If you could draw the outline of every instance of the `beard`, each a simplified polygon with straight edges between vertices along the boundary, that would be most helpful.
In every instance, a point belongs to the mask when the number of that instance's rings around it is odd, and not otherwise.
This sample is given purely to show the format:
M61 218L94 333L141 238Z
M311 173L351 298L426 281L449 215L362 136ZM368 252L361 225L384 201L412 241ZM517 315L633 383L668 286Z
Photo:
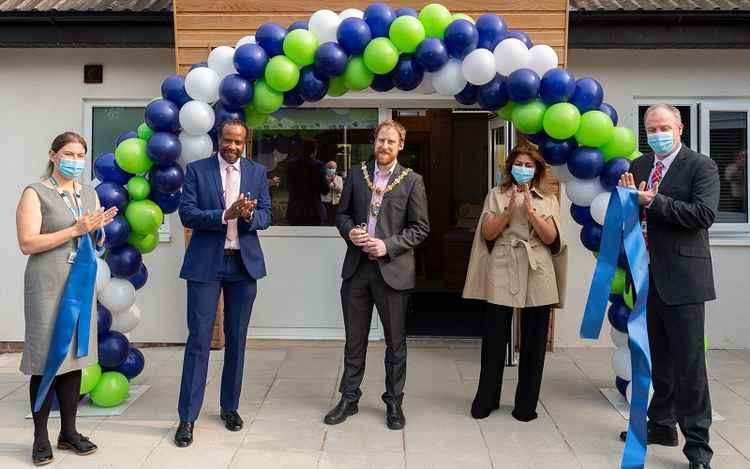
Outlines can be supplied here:
M383 166L387 166L391 164L395 159L397 155L390 153L386 151L381 151L376 153L376 159L378 163Z

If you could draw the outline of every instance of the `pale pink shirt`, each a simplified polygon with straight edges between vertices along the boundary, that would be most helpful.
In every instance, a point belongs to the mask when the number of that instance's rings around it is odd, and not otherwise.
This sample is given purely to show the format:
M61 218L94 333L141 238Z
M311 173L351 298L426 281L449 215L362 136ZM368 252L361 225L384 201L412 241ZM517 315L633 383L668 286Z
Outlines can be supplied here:
M385 189L394 170L397 161L395 160L387 170L380 170L376 162L375 166L374 179L373 184L375 188ZM370 210L368 220L368 233L371 238L375 236L375 230L377 219ZM381 203L383 197L382 192L379 196L374 190L372 194L371 204Z
M233 166L240 176L241 181L241 171L240 158L231 165L224 160L218 153L217 156L219 163L220 173L222 185L222 197L224 197L224 193L226 186L226 176L228 166ZM226 239L224 249L240 249L239 237L234 240ZM223 218L226 212L226 208L222 214L222 223L226 225L227 221Z

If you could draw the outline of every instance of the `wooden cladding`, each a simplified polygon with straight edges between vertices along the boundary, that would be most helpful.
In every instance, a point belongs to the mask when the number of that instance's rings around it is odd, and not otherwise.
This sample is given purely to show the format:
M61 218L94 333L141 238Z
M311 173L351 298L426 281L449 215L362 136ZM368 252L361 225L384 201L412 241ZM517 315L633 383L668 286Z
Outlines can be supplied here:
M176 48L178 73L185 73L192 64L206 60L211 49L221 45L233 46L242 37L253 33L265 22L275 22L285 26L299 20L307 20L314 11L324 8L339 12L347 8L358 8L364 10L371 1L347 0L254 0L173 0ZM474 0L448 0L441 2L453 12L466 13L475 18L485 13L492 12L502 16L511 30L520 30L528 33L532 41L549 45L555 49L562 65L566 64L568 27L567 10L567 0L495 0L491 2ZM432 2L428 1L409 2L403 1L384 1L395 8L408 7L418 9Z

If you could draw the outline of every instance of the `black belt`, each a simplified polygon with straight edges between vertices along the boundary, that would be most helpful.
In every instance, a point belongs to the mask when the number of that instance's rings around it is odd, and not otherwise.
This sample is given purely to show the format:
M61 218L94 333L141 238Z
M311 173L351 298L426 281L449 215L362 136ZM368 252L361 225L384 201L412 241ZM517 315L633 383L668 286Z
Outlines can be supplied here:
M239 249L224 249L224 255L227 256L239 256L241 252L240 251Z

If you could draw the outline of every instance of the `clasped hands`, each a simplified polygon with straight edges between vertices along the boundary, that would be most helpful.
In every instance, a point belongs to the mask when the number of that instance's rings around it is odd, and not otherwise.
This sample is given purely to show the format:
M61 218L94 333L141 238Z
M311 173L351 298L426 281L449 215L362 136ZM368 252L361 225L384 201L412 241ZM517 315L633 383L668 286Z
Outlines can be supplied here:
M246 197L245 194L240 194L239 198L224 212L224 220L227 221L241 217L247 220L250 219L257 205L257 199L251 199Z
M349 231L349 238L354 245L361 247L369 254L374 257L384 257L387 253L387 249L383 240L376 238L371 238L366 230L355 227Z
M503 214L510 218L517 209L516 202L516 197L519 192L523 193L524 202L523 206L529 219L531 219L535 214L529 190L528 185L524 185L520 190L517 185L513 185L511 196L509 203L504 210Z
M650 190L646 190L646 182L642 181L637 188L633 176L631 172L624 172L620 178L618 185L621 187L629 188L638 192L639 198L639 204L648 206L652 203L658 192L659 183L654 183Z
M75 223L75 236L81 236L87 233L91 233L100 229L112 222L118 211L117 207L112 207L106 210L102 207L100 207L91 212L87 212Z

